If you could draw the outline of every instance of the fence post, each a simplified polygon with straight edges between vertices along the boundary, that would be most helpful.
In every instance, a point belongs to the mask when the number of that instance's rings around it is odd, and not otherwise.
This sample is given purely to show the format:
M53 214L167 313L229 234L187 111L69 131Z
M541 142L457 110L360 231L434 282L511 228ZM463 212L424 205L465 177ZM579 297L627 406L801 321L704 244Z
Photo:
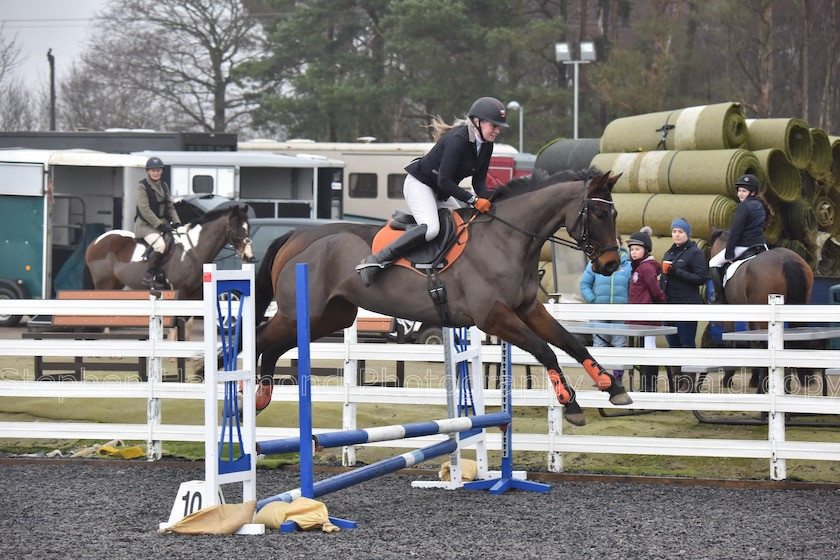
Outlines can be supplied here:
M770 407L768 418L768 436L771 446L770 478L774 480L786 480L786 459L779 458L777 452L777 444L785 441L785 413L777 410L777 397L784 395L784 368L776 365L776 351L784 348L783 330L784 325L780 318L780 306L784 304L784 296L776 294L771 294L767 297L772 317L768 323L768 348L770 359L770 366L768 370L768 392L770 400Z
M149 430L147 440L147 461L161 460L162 455L162 442L158 437L156 433L161 424L161 401L156 395L156 391L162 381L162 369L161 358L157 351L157 342L163 340L162 318L156 304L159 300L159 293L152 291L149 296L151 309L149 317L149 342L150 354L147 360L147 382L149 390L149 396L147 402L147 418Z
M350 345L356 343L358 339L357 330L357 324L355 320L352 325L344 330L344 342L345 354L343 375L344 399L342 421L342 428L345 430L356 430L357 408L356 403L351 401L350 394L351 388L357 386L358 359L350 357ZM342 466L355 466L356 462L355 446L350 445L342 447Z

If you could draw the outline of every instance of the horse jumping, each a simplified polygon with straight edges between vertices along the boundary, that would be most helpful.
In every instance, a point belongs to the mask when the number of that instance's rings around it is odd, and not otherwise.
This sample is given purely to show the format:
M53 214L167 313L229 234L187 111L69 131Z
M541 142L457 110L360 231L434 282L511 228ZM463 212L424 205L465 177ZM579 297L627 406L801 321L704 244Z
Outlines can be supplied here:
M439 275L445 283L451 326L476 326L489 335L494 335L531 353L546 369L567 420L576 425L585 425L585 415L575 399L575 392L562 373L550 343L579 361L600 390L608 392L612 404L624 405L633 403L626 391L592 357L584 345L553 318L537 299L539 248L563 226L592 262L595 272L611 275L619 265L615 226L616 214L610 193L616 178L592 169L586 172L515 179L492 193L493 210L490 214L476 215L472 209L457 210L470 229L469 240L461 256ZM366 289L355 269L360 260L371 253L371 244L379 226L338 223L291 233L276 240L269 248L256 280L256 315L261 317L273 298L277 301L278 312L258 329L256 352L262 358L256 406L261 409L270 404L275 363L283 353L296 346L295 265L308 262L310 273L311 341L352 325L359 307L393 316L441 326L443 322L430 299L427 279L408 268L393 266L382 271L374 285Z
M232 244L245 263L253 260L248 219L247 206L239 204L212 210L199 219L188 224L175 233L173 247L166 253L163 267L173 289L178 290L180 299L200 299L202 292L202 265L212 261L226 244ZM132 232L121 230L106 232L95 240L86 250L86 264L96 289L121 289L127 286L133 289L146 289L140 282L148 267L143 257L145 246L137 243Z

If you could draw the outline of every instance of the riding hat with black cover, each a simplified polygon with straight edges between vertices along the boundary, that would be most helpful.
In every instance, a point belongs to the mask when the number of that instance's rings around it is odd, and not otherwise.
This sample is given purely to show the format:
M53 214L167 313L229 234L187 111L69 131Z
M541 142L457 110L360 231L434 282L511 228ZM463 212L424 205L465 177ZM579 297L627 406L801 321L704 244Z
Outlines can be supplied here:
M760 183L756 176L752 174L746 174L741 176L737 179L735 183L736 187L742 187L752 192L758 192L760 189Z
M652 248L652 242L650 236L646 232L640 231L635 233L631 234L627 242L628 246L638 245L643 246L646 252L651 252Z

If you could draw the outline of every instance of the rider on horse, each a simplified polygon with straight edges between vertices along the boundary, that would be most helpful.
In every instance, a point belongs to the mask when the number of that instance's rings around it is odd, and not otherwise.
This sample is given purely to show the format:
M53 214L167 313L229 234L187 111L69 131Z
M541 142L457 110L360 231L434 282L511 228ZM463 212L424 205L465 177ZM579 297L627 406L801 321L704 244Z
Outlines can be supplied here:
M764 233L766 221L770 212L769 207L759 193L760 183L754 174L746 174L736 179L737 195L740 202L737 207L732 223L729 237L725 248L711 258L709 262L709 273L713 283L715 296L710 301L714 303L720 303L724 301L723 282L723 269L744 253L748 248L763 245L766 250L766 243Z
M172 231L182 224L172 202L168 184L161 180L164 165L159 157L150 157L146 164L147 176L138 184L136 196L137 208L134 233L138 240L143 239L152 249L148 259L148 271L142 280L143 285L153 289L167 289L168 283L163 268L164 252L173 244Z
M377 253L367 257L356 268L364 285L370 287L381 269L391 264L412 249L434 239L438 235L440 228L438 208L461 208L459 201L471 205L481 213L489 212L491 204L487 198L486 178L493 149L493 143L501 127L507 127L505 106L497 99L490 97L482 97L473 103L465 119L461 119L450 125L435 117L431 125L434 130L435 146L424 156L413 161L405 168L408 173L403 186L405 200L417 224ZM460 181L471 175L475 195L459 187Z

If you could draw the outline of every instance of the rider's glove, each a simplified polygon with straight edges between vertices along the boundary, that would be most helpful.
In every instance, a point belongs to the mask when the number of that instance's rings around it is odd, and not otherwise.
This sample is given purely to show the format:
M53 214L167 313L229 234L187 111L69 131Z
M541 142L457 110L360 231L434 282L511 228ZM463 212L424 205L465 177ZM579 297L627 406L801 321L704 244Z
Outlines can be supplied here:
M488 199L484 198L476 198L472 204L475 209L481 213L485 213L491 210L492 204Z
M159 226L159 230L160 230L162 234L169 234L171 235L173 230L172 226L164 222Z

